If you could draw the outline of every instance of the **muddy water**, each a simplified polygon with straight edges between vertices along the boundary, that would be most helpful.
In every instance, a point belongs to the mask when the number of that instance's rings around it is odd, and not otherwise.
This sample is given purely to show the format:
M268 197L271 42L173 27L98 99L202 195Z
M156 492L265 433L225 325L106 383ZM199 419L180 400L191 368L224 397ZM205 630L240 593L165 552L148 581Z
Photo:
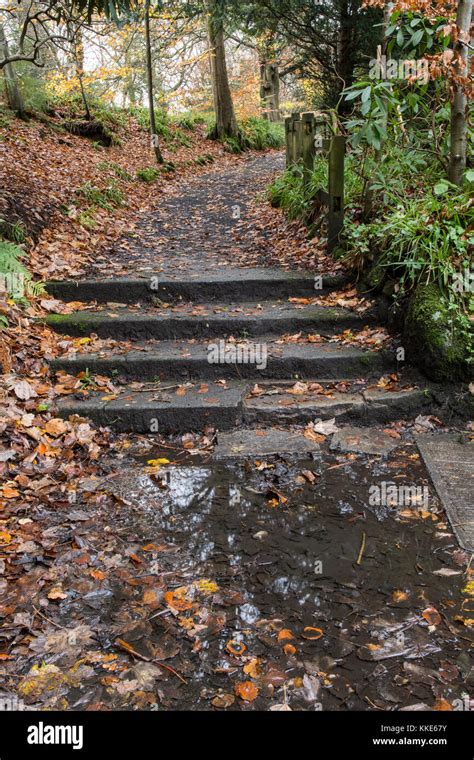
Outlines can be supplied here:
M118 509L112 530L130 541L159 544L158 565L166 591L185 586L189 609L177 611L162 605L150 618L147 636L163 655L163 642L178 642L168 663L187 681L185 685L171 675L159 683L157 691L161 708L212 709L215 696L234 695L236 684L250 680L258 692L252 702L236 697L228 709L268 709L275 704L287 704L293 709L394 709L421 704L432 709L441 698L456 706L471 689L468 631L455 617L473 617L464 604L466 577L458 546L431 491L427 509L369 505L370 487L386 481L423 487L430 484L414 448L409 445L386 461L338 457L327 451L308 461L254 460L226 465L210 463L167 465L152 479L139 465L110 480L115 495L126 500L129 508ZM192 584L206 578L218 586L217 592L201 594ZM110 618L117 623L124 615L112 605ZM434 572L448 568L455 572L447 577ZM437 613L424 613L431 606Z

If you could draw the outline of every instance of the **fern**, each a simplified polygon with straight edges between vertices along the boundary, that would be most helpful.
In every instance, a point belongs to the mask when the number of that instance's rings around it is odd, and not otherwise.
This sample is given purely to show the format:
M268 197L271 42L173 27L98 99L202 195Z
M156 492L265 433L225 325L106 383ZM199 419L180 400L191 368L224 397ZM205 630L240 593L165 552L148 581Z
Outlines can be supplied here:
M30 274L21 260L25 253L22 248L12 243L0 240L0 286L1 290L6 290L9 296L16 299L21 299L28 295L34 296L38 296L44 293L44 287L42 283L33 281Z

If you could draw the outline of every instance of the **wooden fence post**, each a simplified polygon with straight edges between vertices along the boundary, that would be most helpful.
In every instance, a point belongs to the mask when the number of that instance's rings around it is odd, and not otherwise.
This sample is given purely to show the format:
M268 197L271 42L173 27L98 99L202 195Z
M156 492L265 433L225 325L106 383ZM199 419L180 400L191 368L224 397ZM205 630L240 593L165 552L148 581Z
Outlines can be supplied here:
M291 151L292 129L292 117L286 117L284 121L285 129L285 134L286 156L286 167L290 166L291 162Z
M314 112L306 112L302 114L301 131L302 156L304 171L304 180L305 184L309 182L314 166L314 161L316 152L315 139L315 130L316 124Z
M328 251L331 252L338 243L339 239L339 235L343 227L344 215L344 167L345 149L346 137L339 135L333 135L329 152L328 211Z
M297 164L301 157L301 128L300 113L296 112L291 115L292 121L292 133L291 156L291 164Z

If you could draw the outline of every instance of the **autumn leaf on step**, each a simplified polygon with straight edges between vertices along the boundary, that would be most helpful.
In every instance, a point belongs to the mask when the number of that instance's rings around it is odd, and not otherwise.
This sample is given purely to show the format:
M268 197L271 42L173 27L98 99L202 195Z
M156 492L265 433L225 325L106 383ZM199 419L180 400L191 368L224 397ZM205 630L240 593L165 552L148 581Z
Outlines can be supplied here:
M311 298L303 297L291 297L287 300L291 303L305 305L307 305L311 303Z
M326 421L318 420L313 423L313 428L315 432L326 436L335 433L339 431L339 429L335 423L335 417Z
M308 426L304 431L303 435L307 439L318 443L322 443L326 440L325 436L315 432L312 426Z
M287 390L287 393L294 395L301 395L307 392L308 390L308 384L297 381L292 387Z
M55 437L59 436L63 434L70 429L69 424L63 420L59 418L53 418L47 422L44 429L49 434Z

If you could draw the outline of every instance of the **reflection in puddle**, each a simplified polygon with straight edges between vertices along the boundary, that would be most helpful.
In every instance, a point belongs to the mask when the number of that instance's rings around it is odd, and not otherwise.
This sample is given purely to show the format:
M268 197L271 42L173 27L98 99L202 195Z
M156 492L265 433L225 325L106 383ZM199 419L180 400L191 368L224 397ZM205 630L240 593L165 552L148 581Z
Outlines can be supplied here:
M282 685L269 687L275 668L283 679L293 709L312 709L306 679L319 679L318 698L326 709L367 709L372 704L388 710L424 699L431 706L436 695L430 685L417 683L414 697L410 680L404 677L404 658L413 656L436 671L442 659L456 658L459 653L448 629L439 626L431 632L421 614L428 605L456 610L460 602L459 583L432 573L441 563L450 564L455 542L446 526L436 532L440 518L399 520L396 508L369 506L369 486L393 476L388 462L369 463L358 458L343 462L328 454L325 460L286 463L276 460L258 472L253 462L238 465L206 464L183 466L166 465L155 475L132 469L108 481L111 490L134 508L119 512L120 527L139 542L154 542L174 550L158 556L158 566L177 579L168 587L191 586L198 579L209 579L220 590L201 607L178 618L180 629L168 613L166 624L175 637L185 637L181 652L172 663L189 679L179 698L179 707L209 709L209 697L219 689L234 692L229 672L245 678L241 670L250 657L257 658L262 673L254 678L261 692L251 707L263 709ZM407 482L428 482L420 462L410 461L403 475ZM244 643L246 657L241 660L226 649L229 640ZM457 694L460 687L455 680L443 685L443 693ZM292 633L285 646L278 640L278 629ZM388 654L380 644L382 631L389 644ZM313 483L300 475L304 471L316 474ZM314 638L302 636L305 630L320 631ZM186 632L200 621L194 635ZM404 638L393 639L401 629ZM170 696L169 706L176 706Z

